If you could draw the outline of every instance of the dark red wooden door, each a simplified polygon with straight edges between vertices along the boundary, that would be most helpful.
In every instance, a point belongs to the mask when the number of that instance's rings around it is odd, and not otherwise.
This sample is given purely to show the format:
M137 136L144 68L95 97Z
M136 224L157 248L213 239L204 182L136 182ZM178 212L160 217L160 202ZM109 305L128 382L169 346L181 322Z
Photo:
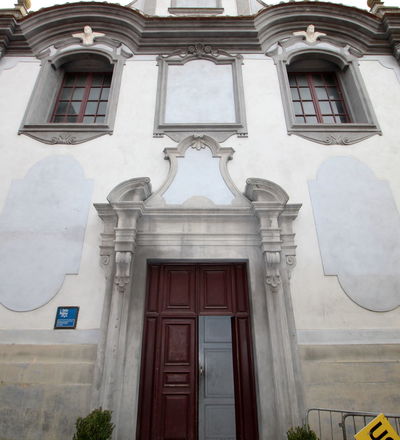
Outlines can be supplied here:
M201 315L227 315L232 317L233 358L235 385L236 440L257 440L258 436L251 334L249 322L249 308L245 264L232 263L215 265L205 264L150 264L148 268L148 286L142 356L141 379L137 436L138 440L197 440L198 356L197 317Z

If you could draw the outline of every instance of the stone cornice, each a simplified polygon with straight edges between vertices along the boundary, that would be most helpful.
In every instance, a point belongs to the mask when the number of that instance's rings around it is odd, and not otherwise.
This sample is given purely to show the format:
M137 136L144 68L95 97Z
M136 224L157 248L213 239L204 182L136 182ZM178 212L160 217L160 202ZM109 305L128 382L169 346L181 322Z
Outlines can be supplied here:
M200 17L150 17L132 9L115 4L93 2L65 4L42 9L15 21L14 17L6 14L6 10L0 10L0 43L9 54L37 54L55 42L66 38L87 24L124 44L135 53L166 54L197 41L206 44L215 45L224 50L236 53L260 53L275 42L312 23L336 40L346 42L365 54L384 54L393 53L393 48L399 41L399 32L400 10L392 9L381 17L356 8L322 2L303 1L280 4L267 7L254 16L230 17L226 16ZM12 27L10 20L15 22Z
M260 42L265 49L278 40L290 36L294 32L306 27L311 23L317 26L318 30L327 34L337 40L345 42L364 53L386 53L391 50L387 40L387 32L380 18L368 12L352 7L336 4L321 2L302 1L271 6L260 11L255 17L255 25L259 33ZM400 17L400 8L398 14Z

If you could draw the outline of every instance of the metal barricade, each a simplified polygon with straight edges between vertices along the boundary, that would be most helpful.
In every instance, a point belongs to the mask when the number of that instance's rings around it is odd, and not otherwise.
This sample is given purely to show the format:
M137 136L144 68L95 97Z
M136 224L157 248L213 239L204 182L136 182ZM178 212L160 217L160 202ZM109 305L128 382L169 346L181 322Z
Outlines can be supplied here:
M344 440L354 440L354 435L375 418L379 413L361 412L350 412L350 411L343 414L343 424ZM395 415L385 414L390 423L397 432L399 432L400 424L400 415Z
M376 412L365 412L323 408L309 408L306 413L306 422L316 433L320 440L354 440L354 435L376 417L380 413ZM391 424L396 431L400 433L400 415L385 414Z
M312 408L307 410L306 417L306 422L316 433L320 440L343 440L344 438L342 423L343 415L348 412L336 409L318 408Z

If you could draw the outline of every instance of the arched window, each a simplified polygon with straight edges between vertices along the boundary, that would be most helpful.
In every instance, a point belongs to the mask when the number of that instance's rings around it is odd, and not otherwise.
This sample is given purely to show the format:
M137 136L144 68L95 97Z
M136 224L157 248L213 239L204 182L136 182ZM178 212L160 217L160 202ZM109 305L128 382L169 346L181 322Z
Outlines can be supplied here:
M346 97L341 79L340 69L334 63L324 60L300 60L292 63L287 69L287 73L292 102L292 107L295 123L314 124L336 124L351 123L357 116L350 113L351 104Z
M44 59L22 123L19 132L27 135L47 144L78 144L105 134L112 134L114 124L123 66L128 55L126 50L117 52L114 42L109 48L106 42L102 41L101 48L97 48L95 43L92 47L77 49L76 44L58 49L55 54Z
M349 47L343 48L327 42L317 42L312 45L306 42L299 41L298 37L293 37L269 52L277 65L288 134L295 134L322 144L351 144L381 133L358 66L358 58L351 54Z
M56 123L83 123L94 124L105 123L108 115L108 104L113 73L113 65L109 63L106 58L96 55L90 55L82 59L74 59L63 64L61 68L64 72L62 81L57 94L49 120L49 122Z

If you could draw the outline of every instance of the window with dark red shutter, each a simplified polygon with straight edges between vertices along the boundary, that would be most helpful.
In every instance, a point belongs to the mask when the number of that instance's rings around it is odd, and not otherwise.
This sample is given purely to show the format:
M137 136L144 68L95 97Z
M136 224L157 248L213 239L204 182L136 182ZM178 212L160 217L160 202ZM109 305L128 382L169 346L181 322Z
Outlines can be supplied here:
M350 117L338 79L334 72L314 72L310 73L304 72L288 72L289 83L295 119L295 123L315 124L317 123L334 124L351 123Z
M101 73L97 72L66 72L58 95L50 122L63 123L104 123L105 121L109 95L112 76L110 72Z

